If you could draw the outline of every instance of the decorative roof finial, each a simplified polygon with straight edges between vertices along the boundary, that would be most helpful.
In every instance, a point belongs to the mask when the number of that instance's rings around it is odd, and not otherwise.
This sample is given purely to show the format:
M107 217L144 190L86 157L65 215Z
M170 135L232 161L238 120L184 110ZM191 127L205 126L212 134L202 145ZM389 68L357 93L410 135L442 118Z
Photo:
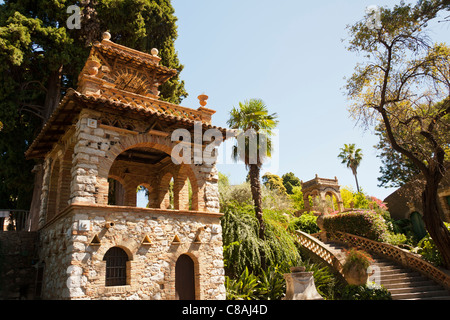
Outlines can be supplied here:
M107 40L109 41L111 37L111 34L107 31L102 34L102 38L103 40Z
M151 49L151 53L153 56L157 56L159 51L157 50L159 49L153 48Z
M202 107L206 106L207 102L208 96L204 94L202 94L198 96L199 102L200 100L200 104Z

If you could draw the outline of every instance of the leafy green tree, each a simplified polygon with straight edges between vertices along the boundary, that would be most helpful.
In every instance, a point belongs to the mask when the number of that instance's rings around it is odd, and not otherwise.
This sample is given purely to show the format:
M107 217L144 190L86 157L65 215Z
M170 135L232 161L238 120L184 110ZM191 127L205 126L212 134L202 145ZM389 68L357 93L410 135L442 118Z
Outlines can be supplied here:
M236 138L236 145L233 146L233 159L236 161L241 160L249 170L249 175L253 202L254 202L255 213L260 226L259 231L259 237L263 240L265 227L263 217L260 178L260 172L262 164L266 157L270 157L272 149L271 137L278 122L276 113L269 114L267 107L261 99L251 99L239 104L239 108L233 107L230 113L230 117L227 123L232 129L237 129Z
M283 182L282 178L277 175L269 173L267 173L262 176L262 181L265 186L270 189L279 191L281 193L286 194L286 189L284 185L283 186Z
M424 8L422 0L417 6L402 3L391 8L380 8L381 28L369 28L363 20L349 27L350 37L348 50L363 54L368 60L356 66L355 71L348 80L346 88L348 96L354 103L350 106L350 113L365 126L382 123L385 129L390 145L394 150L408 158L421 172L423 184L417 194L421 193L423 218L429 233L443 257L444 265L450 269L450 232L444 227L437 199L438 186L446 172L445 156L450 140L449 124L450 120L450 47L444 44L431 44L426 32L428 23L435 15L440 5L449 10L448 1L426 1L431 7Z
M375 129L376 135L378 135L380 140L375 147L380 153L376 156L381 159L382 165L380 168L381 175L378 179L380 188L383 186L388 188L395 187L400 187L411 180L420 173L420 171L409 158L393 149L390 144L383 125L379 124Z
M68 87L76 88L78 75L87 59L92 43L101 39L102 32L109 30L112 35L111 40L135 49L149 52L154 47L159 49L162 65L182 71L183 67L178 60L174 45L177 34L173 7L169 0L116 0L82 1L48 0L35 1L23 0L5 0L0 3L0 115L1 128L0 137L0 198L10 203L3 206L29 208L33 183L32 169L35 163L24 158L24 153L60 101ZM187 94L184 88L184 83L177 75L160 88L161 99L178 104ZM81 29L68 29L66 23L71 14L66 9L73 4L81 6Z
M293 202L294 209L298 211L305 209L303 194L301 186L294 186L292 190L292 194L289 195Z
M355 178L357 189L359 193L361 191L360 190L357 177L357 169L359 166L362 159L363 154L361 149L356 149L355 144L344 144L344 147L340 149L341 153L337 156L343 161L340 163L346 164L347 168L350 168Z
M296 177L294 173L290 172L289 173L285 173L282 177L283 181L283 185L284 185L288 194L293 194L293 188L296 187L301 186L301 180L297 177Z

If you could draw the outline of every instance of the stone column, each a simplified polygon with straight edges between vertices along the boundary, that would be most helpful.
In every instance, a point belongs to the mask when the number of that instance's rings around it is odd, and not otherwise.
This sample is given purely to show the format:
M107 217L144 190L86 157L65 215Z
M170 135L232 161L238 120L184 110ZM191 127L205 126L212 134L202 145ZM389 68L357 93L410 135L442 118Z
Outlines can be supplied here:
M91 203L91 204L107 202L107 195L103 194L107 189L107 178L98 181L98 168L99 158L104 158L108 145L107 141L104 137L104 130L97 127L96 121L92 123L88 121L91 116L93 118L99 114L91 114L92 111L83 110L80 114L79 120L76 126L76 143L74 149L74 154L72 162L72 175L71 194L70 198L71 203Z

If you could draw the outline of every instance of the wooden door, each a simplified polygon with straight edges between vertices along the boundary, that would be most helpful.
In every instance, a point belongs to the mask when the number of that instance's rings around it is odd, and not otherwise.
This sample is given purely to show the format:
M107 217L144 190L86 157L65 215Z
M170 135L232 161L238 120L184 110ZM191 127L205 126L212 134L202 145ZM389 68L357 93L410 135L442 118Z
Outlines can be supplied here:
M178 259L176 263L175 272L175 282L176 300L195 300L195 282L194 263L192 259L187 255L183 253Z

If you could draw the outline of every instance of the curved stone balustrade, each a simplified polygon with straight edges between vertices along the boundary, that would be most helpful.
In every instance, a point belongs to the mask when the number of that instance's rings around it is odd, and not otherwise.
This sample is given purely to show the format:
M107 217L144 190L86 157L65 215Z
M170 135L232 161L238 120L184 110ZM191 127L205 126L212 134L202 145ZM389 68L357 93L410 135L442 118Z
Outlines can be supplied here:
M359 247L363 249L380 255L398 262L407 268L413 269L437 282L442 285L447 289L450 290L450 275L434 266L413 253L389 244L378 242L354 235L341 232L335 232L331 233L327 232L327 239L332 241L352 245L350 246Z
M343 276L342 269L343 262L329 249L325 247L323 242L313 236L301 231L297 230L296 232L297 238L301 245L308 250L316 255L327 263L331 266Z

